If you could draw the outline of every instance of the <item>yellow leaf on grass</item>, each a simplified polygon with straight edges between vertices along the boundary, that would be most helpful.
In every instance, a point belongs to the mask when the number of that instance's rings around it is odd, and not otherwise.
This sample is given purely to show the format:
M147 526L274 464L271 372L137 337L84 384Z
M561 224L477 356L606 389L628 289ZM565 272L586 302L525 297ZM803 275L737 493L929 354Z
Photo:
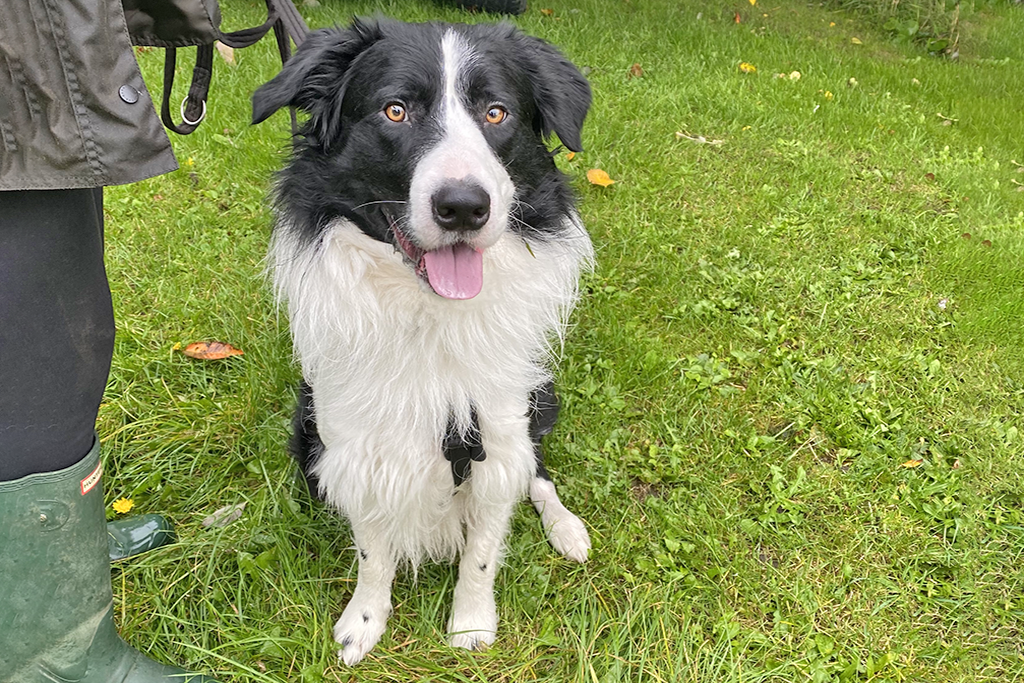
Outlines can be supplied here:
M901 467L908 468L915 468L920 466L924 461L920 459L913 459L902 463Z
M122 497L112 503L112 507L115 512L119 514L126 514L133 508L134 502L129 498Z
M756 5L756 1L758 0L749 0L749 1L752 6Z
M554 10L546 8L543 8L539 11L545 16L551 16L554 14Z
M600 169L589 169L586 175L588 180L591 184L598 185L602 187L607 187L615 182L608 174L608 173Z
M752 64L745 62L741 62L739 65L739 70L744 73L754 73L757 71L756 67Z
M215 341L208 342L194 342L185 347L182 351L186 356L197 359L204 360L216 360L238 355L243 355L243 351L235 348L226 343Z
M863 44L861 40L859 38L855 37L851 37L851 43L858 45L862 45Z
M569 161L573 160L576 154L576 153L572 151L568 151L566 155L566 159Z

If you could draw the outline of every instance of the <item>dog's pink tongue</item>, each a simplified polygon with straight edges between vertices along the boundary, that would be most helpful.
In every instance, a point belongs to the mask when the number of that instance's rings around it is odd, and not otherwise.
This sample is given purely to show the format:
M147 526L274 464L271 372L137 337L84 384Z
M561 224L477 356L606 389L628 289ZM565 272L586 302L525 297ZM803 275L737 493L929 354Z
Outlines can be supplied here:
M474 298L481 291L483 279L483 253L466 244L462 243L426 252L423 256L429 283L434 291L442 297L461 300Z

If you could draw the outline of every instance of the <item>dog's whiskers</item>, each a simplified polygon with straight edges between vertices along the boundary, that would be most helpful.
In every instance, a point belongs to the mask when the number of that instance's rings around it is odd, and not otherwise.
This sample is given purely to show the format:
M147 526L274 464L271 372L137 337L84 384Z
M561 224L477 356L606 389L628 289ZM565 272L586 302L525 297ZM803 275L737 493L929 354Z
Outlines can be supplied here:
M535 207L528 203L518 198L514 201L518 208L523 206L528 208L535 213L539 213Z
M509 218L514 221L520 225L524 228L532 232L536 232L536 228L514 214L510 212Z
M352 207L353 211L372 205L379 204L407 204L408 202L404 200L378 200L376 201L371 201Z

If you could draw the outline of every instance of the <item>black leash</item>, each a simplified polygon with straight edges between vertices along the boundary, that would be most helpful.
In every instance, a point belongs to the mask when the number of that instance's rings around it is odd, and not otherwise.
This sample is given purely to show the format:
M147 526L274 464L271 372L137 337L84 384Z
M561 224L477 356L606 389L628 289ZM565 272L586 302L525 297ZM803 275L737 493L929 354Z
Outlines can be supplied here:
M163 90L161 106L161 118L165 126L178 134L187 135L193 132L206 116L208 94L212 76L214 43L197 45L196 61L189 90L180 107L181 123L175 123L170 110L170 101L176 66L176 48L172 46L166 47ZM291 41L298 47L309 32L309 28L291 0L265 0L268 12L267 20L258 26L227 33L219 32L218 40L229 47L236 48L249 47L257 42L273 28L283 66L291 56ZM293 108L291 116L293 134L297 132L297 119Z

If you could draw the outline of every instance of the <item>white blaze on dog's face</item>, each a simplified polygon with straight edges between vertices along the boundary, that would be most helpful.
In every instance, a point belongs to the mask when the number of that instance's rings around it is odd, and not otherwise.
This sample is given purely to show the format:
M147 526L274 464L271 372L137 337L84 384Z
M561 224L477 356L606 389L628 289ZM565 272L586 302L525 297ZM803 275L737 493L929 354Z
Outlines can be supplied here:
M580 152L580 130L590 102L590 88L578 70L548 43L525 35L509 25L439 25L357 21L347 30L327 29L312 32L280 74L254 94L254 121L258 122L278 108L289 104L310 113L288 169L279 179L277 192L284 219L297 226L298 237L313 246L322 242L324 232L340 218L356 226L370 238L393 245L426 290L448 299L470 299L486 286L486 251L508 232L533 243L559 238L565 229L564 217L572 210L573 198L544 141L555 132L567 148Z
M431 286L438 295L454 299L465 299L478 295L483 283L483 252L495 243L506 228L516 186L483 135L482 126L510 125L508 105L498 102L491 103L486 112L471 114L466 108L465 80L461 77L474 58L473 50L458 33L449 31L444 34L441 45L443 90L437 113L441 138L416 164L410 188L407 235L424 250L424 266Z

